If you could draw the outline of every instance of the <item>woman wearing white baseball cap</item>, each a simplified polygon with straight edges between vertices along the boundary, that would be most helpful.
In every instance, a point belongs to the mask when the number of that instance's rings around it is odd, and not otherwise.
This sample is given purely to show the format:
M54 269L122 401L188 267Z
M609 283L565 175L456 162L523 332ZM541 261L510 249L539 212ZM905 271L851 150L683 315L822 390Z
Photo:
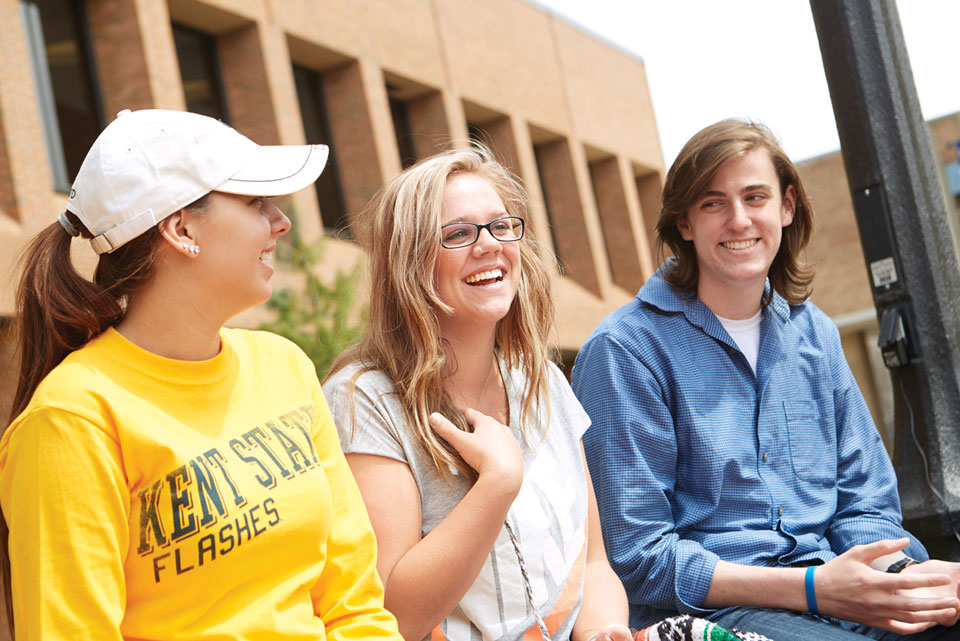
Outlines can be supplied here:
M63 215L37 236L25 253L16 307L21 368L10 424L0 443L0 505L9 528L2 546L8 611L18 639L400 639L394 619L383 607L373 534L360 496L339 448L338 438L312 363L293 344L268 333L223 328L228 318L269 298L272 250L291 222L267 197L292 193L315 182L327 158L327 148L318 145L263 147L216 120L182 111L125 111L100 134L81 166ZM70 260L71 238L88 238L100 258L92 282L78 274Z

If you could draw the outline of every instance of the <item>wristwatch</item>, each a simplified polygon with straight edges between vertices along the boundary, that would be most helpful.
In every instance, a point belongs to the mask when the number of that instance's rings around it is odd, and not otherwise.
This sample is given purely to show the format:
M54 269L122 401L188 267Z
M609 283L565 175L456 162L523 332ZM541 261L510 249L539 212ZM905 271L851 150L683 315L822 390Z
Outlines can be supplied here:
M919 563L908 556L905 556L890 565L885 571L888 573L899 573L907 567L914 564Z

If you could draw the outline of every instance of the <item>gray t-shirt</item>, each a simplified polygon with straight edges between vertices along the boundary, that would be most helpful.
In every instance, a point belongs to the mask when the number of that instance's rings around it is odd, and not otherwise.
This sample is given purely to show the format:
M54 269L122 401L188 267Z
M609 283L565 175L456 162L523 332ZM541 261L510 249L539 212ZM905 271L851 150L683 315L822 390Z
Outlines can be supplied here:
M510 428L519 441L524 459L524 481L507 517L518 540L538 607L554 639L568 639L581 603L587 539L587 499L586 476L580 452L580 438L590 422L559 369L551 363L549 375L550 425L546 430L546 415L527 422L525 440L520 431L521 402L525 379L519 369L509 369L501 359L500 366L509 401ZM362 368L355 362L336 373L322 386L340 435L343 452L385 456L408 464L419 488L422 510L422 536L426 535L446 517L469 490L469 482L459 474L442 476L406 428L403 413L394 393L393 384L382 371L362 372L350 394L350 383ZM537 625L524 589L517 555L503 527L474 584L440 626L445 638L454 641L521 639L526 630Z

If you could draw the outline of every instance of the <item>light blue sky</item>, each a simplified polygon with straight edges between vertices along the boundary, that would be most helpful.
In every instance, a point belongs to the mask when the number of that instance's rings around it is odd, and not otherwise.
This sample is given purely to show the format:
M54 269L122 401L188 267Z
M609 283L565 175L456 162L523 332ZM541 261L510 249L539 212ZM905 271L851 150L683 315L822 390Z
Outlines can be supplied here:
M666 165L670 164L685 141L700 128L724 117L741 116L763 121L779 135L787 153L797 161L838 149L839 145L815 30L808 0L534 0L541 5L613 43L644 58ZM929 119L960 110L960 0L898 0L898 9L924 117Z

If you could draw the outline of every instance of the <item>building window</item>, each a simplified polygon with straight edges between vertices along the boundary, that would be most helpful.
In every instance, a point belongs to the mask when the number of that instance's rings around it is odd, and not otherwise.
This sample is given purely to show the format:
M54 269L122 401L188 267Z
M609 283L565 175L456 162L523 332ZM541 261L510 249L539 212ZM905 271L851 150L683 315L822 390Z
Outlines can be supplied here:
M104 122L85 11L80 0L23 0L21 7L40 104L47 146L55 187L58 191L67 192L80 167L86 153L103 127Z
M606 249L606 256L613 282L631 294L639 291L645 280L638 250L638 243L635 237L622 174L618 159L604 152L585 146L584 152L587 158L594 200Z
M491 151L496 159L513 173L519 176L521 172L512 121L508 116L468 101L462 101L466 118L467 131L470 141L484 145Z
M486 131L482 126L467 121L467 127L468 137L471 142L483 145L489 148L493 148Z
M406 169L416 163L418 159L413 143L413 135L410 122L409 107L407 102L391 96L388 98L396 140L402 168ZM392 87L388 86L388 93Z
M960 162L950 162L945 164L944 168L947 176L948 185L950 193L956 198L960 199Z
M173 23L172 28L183 88L188 111L206 115L220 120L226 123L230 122L221 76L215 37L182 25Z
M541 186L541 191L552 244L557 262L560 266L562 273L565 268L560 252L556 226L553 219L553 209L551 203L551 193L547 186L542 148L540 145L534 145L534 153L539 181Z
M573 159L567 140L530 126L537 168L556 257L563 275L568 277L588 291L598 296L602 293L590 242Z
M442 93L437 89L384 70L384 81L399 159L402 168L406 169L420 160L429 157L450 146L450 132Z
M349 222L344 204L344 198L336 160L334 147L331 143L330 128L322 84L322 73L295 65L293 69L300 110L307 142L314 144L325 144L331 149L326 166L320 177L315 183L321 214L322 223L327 233L343 238L351 238Z
M661 176L657 170L634 163L633 168L642 217L649 246L651 257L657 257L659 249L657 245L657 239L658 235L656 229L661 210L662 182ZM667 257L673 255L665 244L662 250Z

